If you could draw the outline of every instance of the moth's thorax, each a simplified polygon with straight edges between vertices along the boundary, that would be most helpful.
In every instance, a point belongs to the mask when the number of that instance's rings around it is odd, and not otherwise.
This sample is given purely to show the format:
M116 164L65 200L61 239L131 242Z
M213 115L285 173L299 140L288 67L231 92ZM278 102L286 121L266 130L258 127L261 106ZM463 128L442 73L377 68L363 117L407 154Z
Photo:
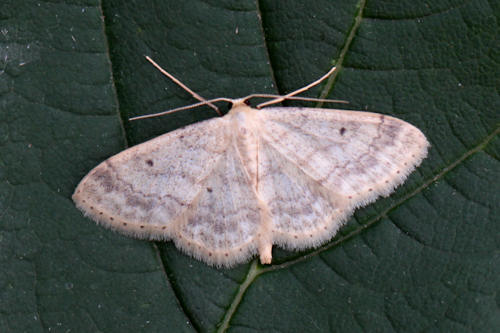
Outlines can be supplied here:
M254 189L257 190L258 178L258 155L259 125L258 114L259 110L250 107L243 103L243 101L238 100L233 104L233 108L229 111L229 115L231 123L233 139L233 144L238 151L243 163L244 168Z

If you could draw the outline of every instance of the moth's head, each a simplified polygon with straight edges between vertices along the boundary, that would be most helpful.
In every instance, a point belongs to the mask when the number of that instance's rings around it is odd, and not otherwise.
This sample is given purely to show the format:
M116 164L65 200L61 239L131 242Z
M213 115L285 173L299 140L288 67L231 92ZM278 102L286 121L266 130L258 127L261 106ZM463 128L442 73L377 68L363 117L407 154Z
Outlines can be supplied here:
M248 112L255 109L251 108L249 100L252 97L248 96L246 97L236 99L232 99L229 103L230 103L229 109L230 107L230 109L229 113L236 114L234 113L244 112Z

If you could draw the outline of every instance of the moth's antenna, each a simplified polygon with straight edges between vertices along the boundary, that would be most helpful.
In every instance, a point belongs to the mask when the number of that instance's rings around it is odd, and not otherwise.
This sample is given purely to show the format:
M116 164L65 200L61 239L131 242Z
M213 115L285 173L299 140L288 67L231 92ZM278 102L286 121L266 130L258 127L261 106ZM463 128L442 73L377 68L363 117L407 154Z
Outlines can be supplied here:
M216 111L219 116L223 115L222 114L216 106L205 99L193 91L179 80L165 70L160 66L153 60L148 56L145 56L146 59L163 74L169 78L175 83L185 90L186 91L190 93L193 97L201 102L206 102L206 103L200 105L207 105ZM139 117L134 117L136 118L131 118L130 120L134 119Z
M253 94L240 99L232 99L223 97L207 100L197 94L172 75L159 66L157 63L148 56L145 56L147 60L161 72L170 79L192 95L192 96L201 102L185 106L176 108L157 113L133 117L128 119L131 121L161 116L183 110L191 109L200 106L207 105L213 108L220 116L222 115L218 108L213 103L221 101L226 101L234 104L234 103L256 97L271 98L270 101L259 104L256 108L261 108L265 106L275 104L287 99L292 100L298 100L320 102L349 103L347 101L326 99L319 98L299 97L294 96L318 84L329 76L335 71L336 67L334 67L326 74L319 79L306 86L288 94L283 96L282 95L264 94Z
M204 100L204 101L189 105L172 109L165 111L153 114L150 114L129 118L129 121L132 121L142 119L151 118L159 116L161 116L179 111L184 110L195 108L199 106L208 105L209 105L215 102L224 101L232 103L235 100L233 99L221 97L209 100Z
M285 96L269 94L254 94L238 99L234 99L223 97L213 99L204 101L181 107L176 108L153 114L150 114L129 118L129 121L131 121L161 116L179 111L190 109L209 104L222 101L228 102L234 104L253 98L268 98L277 99L284 98L292 100L297 100L317 102L349 103L347 101L316 98L302 97L289 96Z
M349 104L349 102L344 100L338 100L319 98L310 97L296 96L281 95L267 94L252 94L245 97L245 100L253 98L271 98L272 100L267 102L261 103L256 107L260 109L263 104L265 106L269 104L279 103L273 101L277 100L294 100L307 101L323 103L338 103Z
M302 92L307 90L316 85L320 83L327 78L333 73L334 73L336 69L335 65L334 67L330 69L327 73L317 80L301 88L283 96L257 105L259 109L263 107L281 102L286 99L291 99L290 97L294 96Z

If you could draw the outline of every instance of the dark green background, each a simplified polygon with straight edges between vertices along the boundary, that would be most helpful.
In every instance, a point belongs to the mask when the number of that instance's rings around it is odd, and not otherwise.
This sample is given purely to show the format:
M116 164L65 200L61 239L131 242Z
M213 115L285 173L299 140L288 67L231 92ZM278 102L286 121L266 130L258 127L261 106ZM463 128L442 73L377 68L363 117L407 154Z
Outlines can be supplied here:
M356 331L385 332L497 332L500 328L500 169L499 165L500 83L500 3L492 0L384 1L229 1L161 1L75 0L59 1L4 0L0 4L0 332L108 332L211 331L228 328L237 332L273 331L278 332ZM254 261L230 270L218 270L180 254L171 243L155 243L125 238L95 225L75 208L70 197L79 180L98 163L127 147L182 126L216 115L209 109L190 110L159 118L129 123L127 118L193 103L193 99L147 63L142 55L149 55L205 98L238 97L254 93L286 93L319 77L336 61L341 70L330 88L323 85L306 94L350 100L349 108L372 111L397 116L419 127L433 144L428 158L394 194L358 211L335 239L318 249L296 254L274 249L274 265L262 267Z

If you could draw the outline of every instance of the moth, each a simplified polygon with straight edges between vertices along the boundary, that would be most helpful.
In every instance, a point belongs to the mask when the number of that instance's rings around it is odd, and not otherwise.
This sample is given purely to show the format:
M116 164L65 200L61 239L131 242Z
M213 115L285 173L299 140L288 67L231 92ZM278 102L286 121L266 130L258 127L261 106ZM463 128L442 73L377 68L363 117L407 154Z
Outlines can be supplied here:
M232 107L227 114L178 129L128 149L106 160L97 166L80 182L72 197L77 207L98 223L126 235L153 240L172 240L178 248L190 255L211 265L229 267L246 261L257 253L262 264L271 264L273 244L292 250L315 247L331 239L356 208L372 202L379 196L387 196L426 158L429 142L419 129L404 121L387 115L365 112L318 108L280 107L252 108L246 103L253 95L238 99L220 98L208 101L193 92L148 58L155 66L202 101L194 105L210 104L223 100L232 102ZM290 98L318 83L331 74L333 70L309 85L285 96L261 95L274 98L263 106Z

